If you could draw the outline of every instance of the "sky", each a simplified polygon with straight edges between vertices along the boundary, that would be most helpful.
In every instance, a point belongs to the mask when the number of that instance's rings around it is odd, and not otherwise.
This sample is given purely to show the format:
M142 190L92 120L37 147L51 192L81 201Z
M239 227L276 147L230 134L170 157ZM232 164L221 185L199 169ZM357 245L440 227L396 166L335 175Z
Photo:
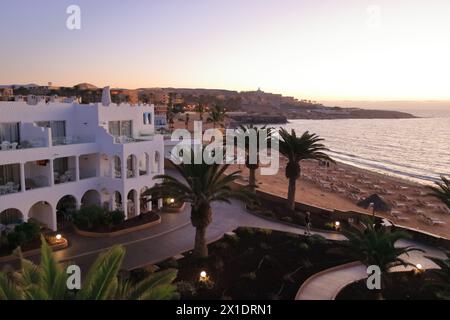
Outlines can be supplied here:
M0 28L2 35L0 50L0 84L29 83L64 85L69 86L84 82L105 86L133 88L160 87L217 88L235 90L255 90L259 87L265 91L320 101L333 100L450 100L448 81L450 71L450 0L372 0L151 0L0 0ZM69 30L65 24L70 15L65 12L69 5L78 5L81 10L81 30Z

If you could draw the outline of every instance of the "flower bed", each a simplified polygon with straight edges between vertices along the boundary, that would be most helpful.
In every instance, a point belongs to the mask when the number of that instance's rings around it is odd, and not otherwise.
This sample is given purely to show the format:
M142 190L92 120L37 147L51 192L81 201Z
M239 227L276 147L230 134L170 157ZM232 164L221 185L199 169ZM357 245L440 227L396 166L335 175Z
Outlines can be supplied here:
M263 229L239 228L234 235L227 235L221 240L209 245L210 257L203 261L196 260L189 251L184 258L177 261L169 260L158 265L163 269L176 267L179 269L178 286L182 299L294 299L297 291L302 283L311 275L330 267L348 262L348 258L342 254L337 244L328 241L318 236L307 237ZM199 277L202 270L206 271L208 281L200 281Z
M75 225L75 230L78 234L89 237L113 237L140 230L153 226L160 223L161 217L157 214L153 212L147 212L149 213L144 213L138 216L124 221L118 224L112 226L106 225L100 225L94 228L86 228L80 227Z
M384 299L389 300L426 300L437 299L432 286L429 285L438 281L439 281L434 274L428 271L418 274L412 272L396 272L389 275L390 279L387 281L386 286L382 293ZM336 300L374 300L378 298L376 291L372 291L367 289L366 279L351 284L347 286L337 295Z

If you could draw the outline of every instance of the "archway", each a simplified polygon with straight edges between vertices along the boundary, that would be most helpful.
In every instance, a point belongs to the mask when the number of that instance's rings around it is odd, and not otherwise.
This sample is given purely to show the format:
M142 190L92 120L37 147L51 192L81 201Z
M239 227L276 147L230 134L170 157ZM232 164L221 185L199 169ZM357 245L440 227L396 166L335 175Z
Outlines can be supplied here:
M54 213L52 207L47 201L41 201L34 204L30 209L28 215L29 219L33 219L44 227L52 230L56 230L57 226L56 225L56 213Z
M127 161L127 178L132 178L136 177L137 165L137 160L136 156L132 154L133 155L128 156Z
M130 190L127 196L127 217L130 218L134 217L138 215L138 212L139 206L137 205L139 201L136 190Z
M144 176L148 174L150 165L149 162L150 162L150 158L148 154L144 152L141 156L139 160L139 174L140 176Z
M114 200L113 206L113 210L123 210L123 206L122 197L121 193L119 191L115 191L113 195L113 202Z
M77 210L77 201L75 197L71 195L66 195L59 200L56 207L57 221L58 229L63 228L66 224L67 222L71 221L73 213Z
M112 158L112 171L113 169L112 176L114 178L118 178L118 179L122 178L122 165L121 158L117 155Z
M0 224L6 225L14 223L22 223L23 221L23 215L21 211L17 209L13 208L8 209L4 210L0 213Z
M157 174L160 174L161 172L161 157L159 152L157 150L154 154L154 165L153 172Z
M100 206L101 204L101 199L100 194L98 191L94 190L88 190L88 191L84 193L83 197L81 199L81 206L83 207L97 205L95 206Z

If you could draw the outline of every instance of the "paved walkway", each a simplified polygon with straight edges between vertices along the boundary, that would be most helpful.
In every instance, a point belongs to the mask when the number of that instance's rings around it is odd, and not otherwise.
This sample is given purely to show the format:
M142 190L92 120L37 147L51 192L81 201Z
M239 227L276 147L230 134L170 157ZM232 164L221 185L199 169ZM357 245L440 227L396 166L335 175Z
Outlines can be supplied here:
M59 262L71 262L75 263L85 270L90 266L100 253L117 244L123 245L126 249L126 253L122 267L129 270L161 261L193 249L194 243L195 231L190 222L190 206L186 205L182 213L172 214L162 213L162 223L148 229L113 238L87 238L71 233L68 237L71 245L67 248L54 253ZM239 227L247 227L264 228L298 234L304 234L305 229L301 227L294 227L255 216L245 210L243 203L232 200L231 204L223 203L213 203L213 221L206 231L207 242L211 243L221 238L226 233L234 230ZM344 240L343 235L332 233L314 232L332 240ZM39 262L39 254L27 258L35 262ZM18 260L8 264L18 268Z

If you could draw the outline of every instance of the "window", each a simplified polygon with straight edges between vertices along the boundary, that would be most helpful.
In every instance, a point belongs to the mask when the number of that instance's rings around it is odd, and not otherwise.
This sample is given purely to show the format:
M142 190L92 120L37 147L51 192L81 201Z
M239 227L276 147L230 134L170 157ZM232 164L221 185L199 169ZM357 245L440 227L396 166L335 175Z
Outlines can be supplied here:
M41 127L51 128L52 137L55 138L61 138L66 136L65 123L65 121L39 121L41 122L36 122L37 125Z
M143 115L143 123L147 125L147 124L150 125L152 124L152 113L146 112Z
M19 142L20 138L20 136L19 123L3 123L1 124L0 125L0 143L4 141L7 141L12 143L15 142Z
M117 137L123 136L132 137L132 121L130 120L128 121L110 121L108 124L109 133L114 136Z

